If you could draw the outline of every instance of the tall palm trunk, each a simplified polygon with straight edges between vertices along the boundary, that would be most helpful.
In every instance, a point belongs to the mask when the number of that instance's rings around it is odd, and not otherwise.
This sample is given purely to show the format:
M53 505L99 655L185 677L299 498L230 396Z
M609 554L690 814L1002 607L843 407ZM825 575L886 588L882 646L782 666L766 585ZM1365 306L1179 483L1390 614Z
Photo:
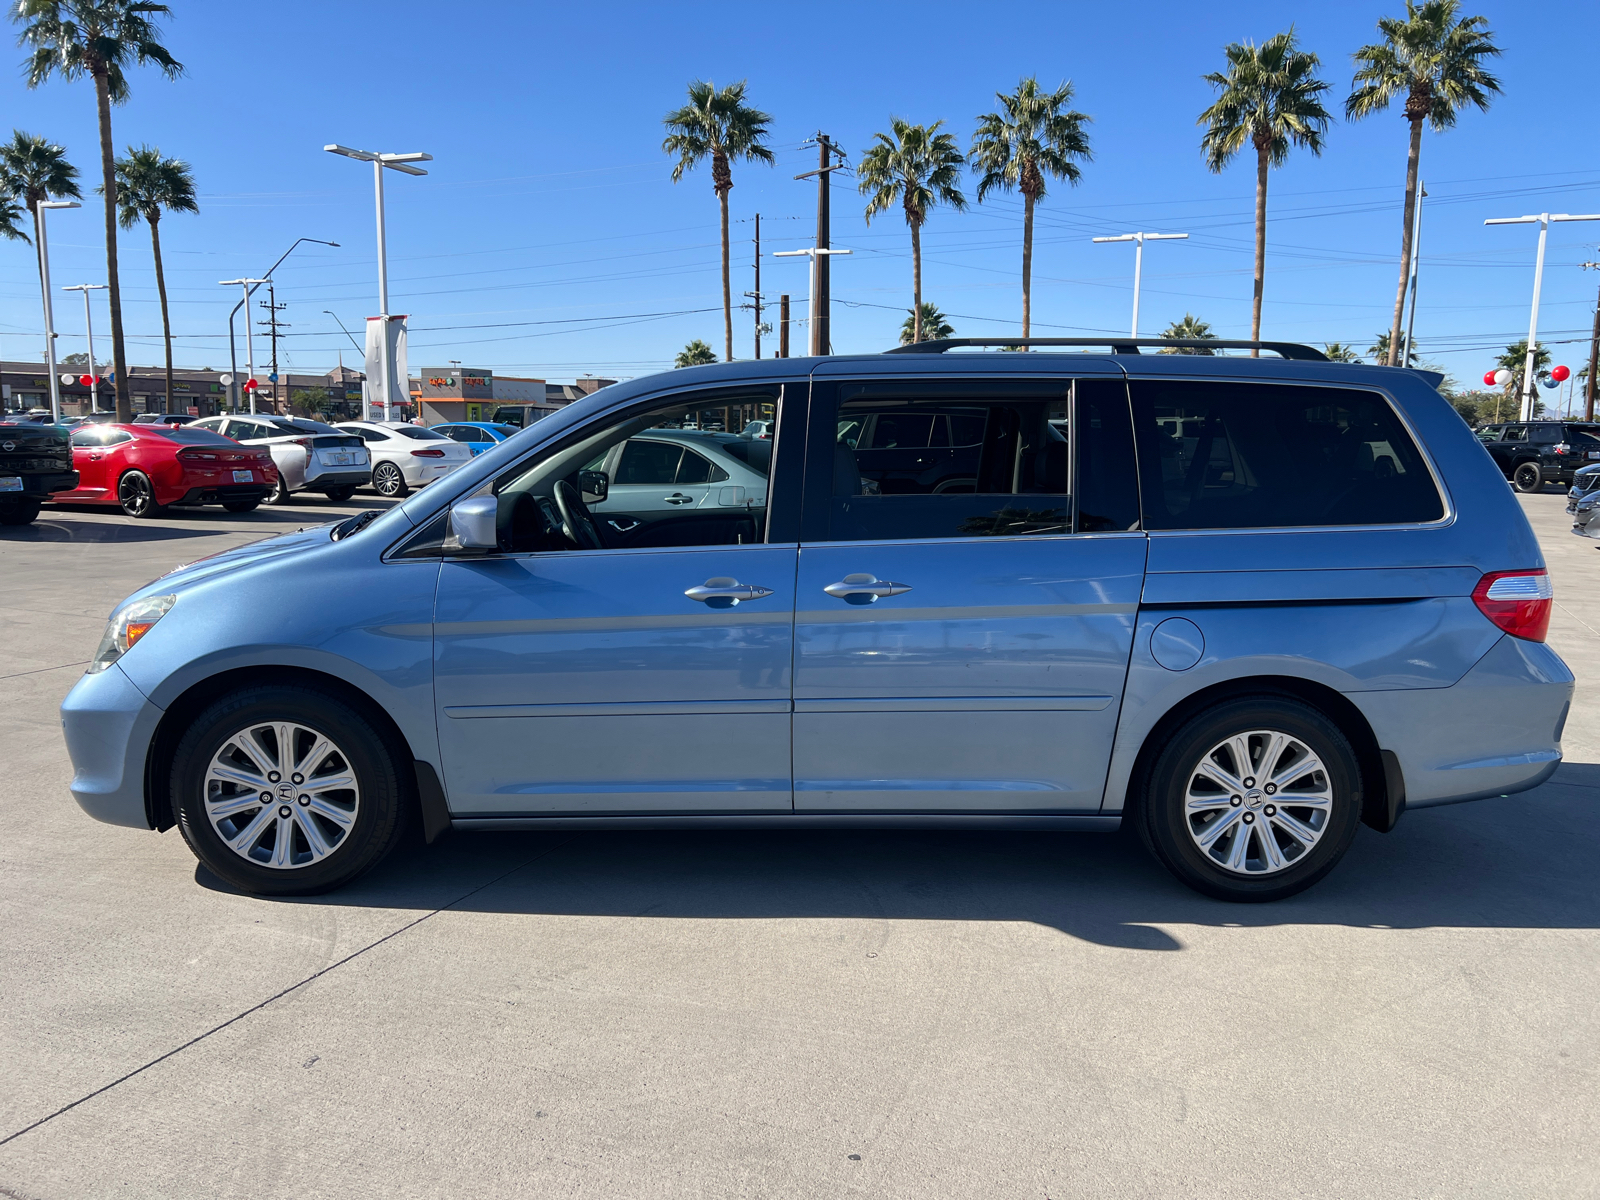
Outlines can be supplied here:
M920 254L920 228L914 220L911 224L911 234L913 258L913 286L914 342L923 341L921 267Z
M172 411L174 393L173 362L167 295L165 290L163 264L159 236L159 216L156 211L146 212L146 217L151 233L155 270L161 313L165 351L165 392L167 411Z
M1025 207L1024 224L1022 270L1022 337L1026 340L1030 335L1031 321L1031 267L1035 197L1031 193L1024 192Z
M111 109L107 79L103 67L93 71L97 101L104 197L108 294L112 335L115 408L118 423L132 422L131 391L127 369L120 297L116 239L117 195L111 125Z
M729 224L729 210L727 192L718 188L720 209L721 257L721 270L725 333L725 361L733 362L733 337L731 311Z
M1266 234L1266 206L1269 166L1268 147L1258 146L1258 163L1255 217L1255 248L1251 340L1259 341L1263 298ZM1252 349L1251 357L1259 357L1259 349Z
M1403 228L1399 277L1389 344L1388 365L1404 365L1410 348L1402 345L1402 327L1406 292L1409 281L1422 126L1422 118L1412 118L1407 165Z

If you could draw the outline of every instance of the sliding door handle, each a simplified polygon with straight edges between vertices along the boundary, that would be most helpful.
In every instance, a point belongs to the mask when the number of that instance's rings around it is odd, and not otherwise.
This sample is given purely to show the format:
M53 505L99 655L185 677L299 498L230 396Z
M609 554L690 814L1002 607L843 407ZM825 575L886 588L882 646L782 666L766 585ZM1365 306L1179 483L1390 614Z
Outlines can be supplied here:
M716 577L686 590L684 594L689 598L704 603L713 608L731 608L744 601L758 600L774 594L772 589L756 585L746 585L728 577Z
M857 605L873 603L880 598L902 595L912 590L909 585L879 580L871 574L849 574L842 581L825 586L823 590L829 595Z

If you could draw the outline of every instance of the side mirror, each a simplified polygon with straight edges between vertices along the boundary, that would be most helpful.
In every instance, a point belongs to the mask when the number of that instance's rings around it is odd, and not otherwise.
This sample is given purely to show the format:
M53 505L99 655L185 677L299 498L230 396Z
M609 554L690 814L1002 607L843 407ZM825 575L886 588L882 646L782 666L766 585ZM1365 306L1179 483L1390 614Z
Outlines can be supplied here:
M458 502L451 508L449 522L451 548L467 551L495 551L499 546L497 527L498 499L493 496L480 496Z
M579 474L579 489L586 502L601 502L607 498L609 489L609 477L605 472L596 470L581 470Z

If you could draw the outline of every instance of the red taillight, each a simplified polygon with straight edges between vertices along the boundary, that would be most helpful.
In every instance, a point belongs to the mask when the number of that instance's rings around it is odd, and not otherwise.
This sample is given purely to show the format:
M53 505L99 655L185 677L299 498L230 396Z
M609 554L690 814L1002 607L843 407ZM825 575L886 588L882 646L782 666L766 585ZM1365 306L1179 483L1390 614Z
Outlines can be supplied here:
M215 453L202 451L192 448L180 450L177 456L180 460L190 461L197 460L215 460L217 456Z
M411 452L412 456L428 458L441 458L445 457L445 452L440 449L433 449L418 449Z
M1484 575L1472 593L1474 602L1487 618L1506 633L1529 640L1544 642L1547 636L1553 602L1553 586L1545 569L1493 572Z
M1554 453L1557 455L1564 455L1570 452L1571 448L1569 444L1561 443L1554 446Z

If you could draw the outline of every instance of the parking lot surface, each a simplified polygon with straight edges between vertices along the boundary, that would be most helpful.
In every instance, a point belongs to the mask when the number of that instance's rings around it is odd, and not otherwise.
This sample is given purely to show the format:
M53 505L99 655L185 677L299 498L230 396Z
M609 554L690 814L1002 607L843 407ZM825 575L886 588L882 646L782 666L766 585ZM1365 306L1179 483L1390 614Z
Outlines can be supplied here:
M34 527L0 530L0 681L6 699L0 749L0 1197L828 1197L1600 1196L1600 891L1594 880L1600 825L1600 544L1570 537L1562 496L1523 496L1557 586L1550 640L1579 678L1561 769L1545 787L1509 798L1408 814L1390 836L1363 828L1343 865L1312 891L1270 906L1231 906L1190 893L1121 836L918 832L466 834L404 852L342 892L312 899L260 900L232 893L199 867L179 838L98 825L73 803L56 707L83 670L115 601L173 566L257 537L384 503L311 501L231 518L214 509L142 522L85 510L48 510Z

